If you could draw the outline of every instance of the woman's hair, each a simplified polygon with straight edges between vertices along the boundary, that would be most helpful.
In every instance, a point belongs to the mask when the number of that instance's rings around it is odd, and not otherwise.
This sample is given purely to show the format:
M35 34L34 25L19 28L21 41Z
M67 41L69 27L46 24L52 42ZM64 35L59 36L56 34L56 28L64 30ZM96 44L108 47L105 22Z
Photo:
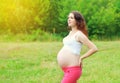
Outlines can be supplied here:
M70 12L73 14L76 21L77 29L81 31L88 37L88 32L86 27L86 23L83 16L79 13L79 12L75 11Z

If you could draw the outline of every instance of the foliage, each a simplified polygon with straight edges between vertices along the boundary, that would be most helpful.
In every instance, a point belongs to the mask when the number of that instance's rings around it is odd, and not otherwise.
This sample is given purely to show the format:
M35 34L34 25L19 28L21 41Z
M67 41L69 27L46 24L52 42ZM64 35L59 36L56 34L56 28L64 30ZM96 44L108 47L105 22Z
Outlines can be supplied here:
M15 42L23 42L36 41L49 41L47 42L54 41L61 41L62 38L57 34L53 34L46 32L43 31L39 29L35 30L34 30L30 33L32 34L23 33L14 35L14 34L9 32L9 35L8 33L6 34L1 34L0 37L0 42L12 42L10 41Z
M118 0L56 0L58 1L52 0L34 0L36 1L30 0L0 0L1 1L0 6L0 34L9 34L11 33L15 35L20 34L28 34L32 35L32 34L35 30L36 34L39 29L40 29L46 32L52 33L53 34L57 34L61 36L65 36L68 32L67 27L67 17L70 12L76 10L82 13L86 21L89 33L89 37L92 39L99 39L101 40L105 38L110 39L112 40L115 36L116 37L120 38L120 1Z

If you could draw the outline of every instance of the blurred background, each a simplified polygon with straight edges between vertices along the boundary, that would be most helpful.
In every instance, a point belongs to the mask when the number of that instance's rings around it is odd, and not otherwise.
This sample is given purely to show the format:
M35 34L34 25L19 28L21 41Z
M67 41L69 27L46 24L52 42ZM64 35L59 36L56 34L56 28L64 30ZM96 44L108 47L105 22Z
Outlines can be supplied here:
M120 38L120 1L118 0L0 0L0 41L4 42L13 41L59 41L68 33L67 26L67 20L68 14L72 11L76 10L82 13L86 21L89 34L89 38L93 40L119 40Z
M0 0L0 83L60 83L63 76L63 72L58 65L56 58L59 51L63 45L61 41L62 41L63 37L68 34L67 23L67 19L70 12L75 10L81 12L85 19L87 24L87 28L89 33L89 37L95 44L99 50L95 55L90 57L90 58L85 60L83 64L83 74L77 83L120 83L120 26L120 0ZM82 56L88 49L87 47L83 46L81 53Z

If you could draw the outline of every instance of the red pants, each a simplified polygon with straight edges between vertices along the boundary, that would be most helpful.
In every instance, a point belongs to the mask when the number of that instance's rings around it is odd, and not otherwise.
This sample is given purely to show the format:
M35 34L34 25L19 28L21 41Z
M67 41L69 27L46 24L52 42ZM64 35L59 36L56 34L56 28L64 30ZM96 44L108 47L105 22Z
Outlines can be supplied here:
M82 73L82 68L79 66L73 66L75 67L70 67L62 68L62 69L64 72L64 76L61 82L62 83L77 83L77 81L80 77Z

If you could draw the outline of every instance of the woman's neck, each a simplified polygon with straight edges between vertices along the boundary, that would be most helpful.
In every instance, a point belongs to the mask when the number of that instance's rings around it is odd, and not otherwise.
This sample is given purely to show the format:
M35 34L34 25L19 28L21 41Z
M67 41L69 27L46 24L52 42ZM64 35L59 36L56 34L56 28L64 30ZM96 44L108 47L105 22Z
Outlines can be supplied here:
M73 33L78 31L77 27L72 27L71 32L73 32Z

